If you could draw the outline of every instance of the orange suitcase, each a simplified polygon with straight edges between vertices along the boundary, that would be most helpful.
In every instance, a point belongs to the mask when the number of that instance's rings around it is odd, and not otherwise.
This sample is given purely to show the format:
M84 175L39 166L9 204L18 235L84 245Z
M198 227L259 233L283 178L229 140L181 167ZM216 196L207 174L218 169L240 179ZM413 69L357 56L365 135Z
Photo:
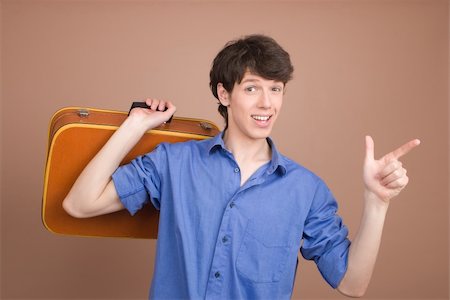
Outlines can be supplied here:
M57 111L53 116L50 124L47 157L44 180L44 188L42 206L42 219L45 226L49 231L56 233L81 236L114 237L145 238L157 239L157 233L159 214L150 203L132 217L126 210L101 216L83 219L73 218L62 209L62 202L78 176L84 168L126 118L127 112L75 107L68 107ZM137 156L151 151L158 144L162 142L180 142L192 139L200 140L212 137L219 133L218 127L210 121L189 118L173 117L170 123L166 123L146 133L140 141L130 152L121 164L127 163Z

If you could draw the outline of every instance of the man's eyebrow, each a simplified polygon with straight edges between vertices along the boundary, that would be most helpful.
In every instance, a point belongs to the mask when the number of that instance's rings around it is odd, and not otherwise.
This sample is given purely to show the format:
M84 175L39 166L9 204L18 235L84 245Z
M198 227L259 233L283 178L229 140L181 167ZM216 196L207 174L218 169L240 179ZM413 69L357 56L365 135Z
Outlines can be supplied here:
M244 80L243 79L241 83L250 82L259 82L260 80L256 78L248 78Z
M254 78L250 77L251 78L247 78L241 81L240 84L246 83L248 82L253 83L257 83L262 82L262 80L258 78ZM280 81L273 80L275 81L273 82L275 85L282 84L284 84Z

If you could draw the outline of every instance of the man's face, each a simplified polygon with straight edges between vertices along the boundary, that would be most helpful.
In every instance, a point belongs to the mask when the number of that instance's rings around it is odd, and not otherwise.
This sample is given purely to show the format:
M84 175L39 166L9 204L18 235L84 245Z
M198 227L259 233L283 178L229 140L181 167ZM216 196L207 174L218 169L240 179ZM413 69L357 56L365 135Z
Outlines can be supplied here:
M235 84L231 94L225 93L226 97L224 105L228 105L228 133L237 137L247 139L264 139L270 135L272 128L281 109L284 91L284 84L281 82L267 79L249 72L246 72L241 82Z

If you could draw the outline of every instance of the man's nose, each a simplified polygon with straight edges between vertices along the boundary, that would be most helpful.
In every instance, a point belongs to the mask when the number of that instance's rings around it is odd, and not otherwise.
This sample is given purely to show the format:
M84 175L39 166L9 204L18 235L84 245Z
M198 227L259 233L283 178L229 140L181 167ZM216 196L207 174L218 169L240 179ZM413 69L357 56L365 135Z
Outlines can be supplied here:
M263 94L262 92L259 101L259 106L262 108L271 108L271 104L272 104L270 92L266 90L263 90Z

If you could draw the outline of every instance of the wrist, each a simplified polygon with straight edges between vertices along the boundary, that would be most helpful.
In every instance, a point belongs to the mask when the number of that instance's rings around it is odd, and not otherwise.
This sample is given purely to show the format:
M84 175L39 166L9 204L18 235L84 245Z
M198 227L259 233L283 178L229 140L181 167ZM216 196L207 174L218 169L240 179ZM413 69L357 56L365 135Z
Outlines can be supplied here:
M141 116L137 115L130 115L123 123L121 127L122 127L128 131L134 133L138 135L142 135L149 130L151 130L154 126L151 124L147 124L150 122Z
M374 193L367 190L365 190L364 195L365 202L364 205L365 209L370 209L371 211L375 211L381 213L386 213L389 207L389 205L390 201L387 201L380 198L375 194Z

